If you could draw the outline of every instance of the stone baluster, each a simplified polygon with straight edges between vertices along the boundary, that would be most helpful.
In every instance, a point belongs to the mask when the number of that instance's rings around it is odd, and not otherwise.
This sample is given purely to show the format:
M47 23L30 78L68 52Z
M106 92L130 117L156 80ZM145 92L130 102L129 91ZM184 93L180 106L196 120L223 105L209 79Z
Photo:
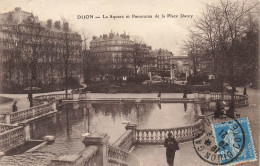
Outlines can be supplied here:
M158 131L156 129L155 134L155 142L158 141Z
M163 138L162 131L160 129L159 134L160 132L159 140L161 141Z
M149 141L154 142L154 131L151 131L150 139L152 139Z
M83 135L84 138L82 142L84 143L86 147L93 145L99 146L98 147L98 149L96 157L97 157L97 161L96 165L108 166L108 141L110 137L107 134L103 133L90 133L92 134L86 133L88 134Z
M149 142L149 132L150 131L146 130L146 142Z
M144 135L144 131L141 131L141 134L142 142L144 142L144 137L145 139Z
M166 139L168 134L168 131L164 131L164 139Z

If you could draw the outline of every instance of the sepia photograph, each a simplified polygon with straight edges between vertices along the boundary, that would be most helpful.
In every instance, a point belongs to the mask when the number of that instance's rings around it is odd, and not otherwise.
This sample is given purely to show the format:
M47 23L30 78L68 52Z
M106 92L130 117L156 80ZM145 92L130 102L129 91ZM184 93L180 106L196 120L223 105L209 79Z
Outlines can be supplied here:
M259 0L110 0L1 0L0 5L0 166L197 166L226 165L259 166L260 133L259 44L259 26L260 4Z

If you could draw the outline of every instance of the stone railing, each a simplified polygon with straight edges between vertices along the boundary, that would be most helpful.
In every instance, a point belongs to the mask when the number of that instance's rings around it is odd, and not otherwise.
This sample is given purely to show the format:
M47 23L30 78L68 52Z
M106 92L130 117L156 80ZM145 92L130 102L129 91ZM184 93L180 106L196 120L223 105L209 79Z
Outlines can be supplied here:
M78 165L91 166L96 165L96 159L98 158L95 158L98 150L98 147L96 146L87 146L83 151L78 154L73 155L62 155L58 157L55 159L53 159L49 165L49 166L66 165Z
M18 126L14 125L0 123L0 133L2 133L6 131L10 130Z
M11 149L20 145L24 144L25 140L25 136L24 127L22 126L20 126L9 130L2 133L0 133L0 149L2 152L6 152Z
M5 123L5 114L0 114L0 123Z
M136 144L163 144L164 141L167 136L168 133L171 132L176 140L179 142L183 142L190 141L194 138L198 137L203 134L203 122L204 121L200 120L198 122L193 125L182 127L166 129L136 129Z
M236 108L248 106L249 105L248 100L248 96L240 95L235 94L234 97L234 103ZM213 93L211 93L211 101L216 101L218 100L229 101L227 102L231 101L231 95L229 94Z
M56 110L56 108L55 103L47 103L49 104L45 104L34 107L28 109L15 112L9 113L4 114L5 119L0 122L3 123L10 124L17 123L33 118L42 115L44 115L55 110Z
M135 141L134 136L134 131L132 130L127 130L113 145L125 150L128 151L133 147Z
M67 96L66 98L66 94L51 94L49 95L43 95L37 96L33 98L34 102L36 102L40 103L44 101L51 102L54 100L67 99L73 99L73 94L67 94Z
M83 93L85 92L79 93L79 99L91 99L90 92L91 91L86 91L88 92Z
M114 146L110 144L108 144L108 166L127 166L127 162L126 161L128 154L129 153L125 151L121 148Z

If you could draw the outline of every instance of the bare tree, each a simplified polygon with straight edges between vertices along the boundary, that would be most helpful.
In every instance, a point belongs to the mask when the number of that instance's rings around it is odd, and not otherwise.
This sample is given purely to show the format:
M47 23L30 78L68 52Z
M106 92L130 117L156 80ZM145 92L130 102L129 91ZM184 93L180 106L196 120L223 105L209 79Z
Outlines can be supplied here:
M203 54L203 44L201 40L195 35L191 33L189 37L186 41L184 41L185 44L183 48L182 48L188 55L190 59L192 64L193 74L194 75L196 75L198 71L199 64Z
M247 26L250 22L248 18L248 14L257 7L260 3L250 3L244 0L237 0L233 1L229 0L219 0L218 3L210 4L206 4L206 8L203 12L201 18L195 21L193 30L191 33L204 43L205 49L210 50L213 64L214 64L214 72L217 76L223 69L227 77L231 86L232 86L231 105L232 111L234 107L235 73L236 68L235 64L239 54L237 50L239 49L239 44L243 38L247 35L248 30L248 26Z
M65 88L66 98L68 94L68 85L69 71L69 67L74 69L71 70L71 77L72 75L72 71L74 71L76 67L74 63L75 62L76 64L81 62L79 59L80 54L81 56L81 52L79 52L82 48L81 44L82 42L81 38L79 34L75 32L72 32L71 27L71 26L68 21L64 18L62 18L61 21L62 21L62 25L61 29L63 33L61 46L62 52L62 59L64 67L65 81Z
M131 47L130 53L130 57L129 57L132 61L134 68L134 72L135 76L137 76L137 72L143 65L147 63L153 59L154 58L150 56L150 47L145 44L140 38L136 37L133 38L133 43Z
M26 55L26 60L29 64L30 74L30 94L32 95L32 90L33 85L37 85L37 66L39 57L41 54L43 49L44 41L43 43L44 34L43 36L44 29L40 24L37 17L33 15L30 16L23 24L24 32L23 30L22 41L24 42L24 46L25 46L28 52ZM32 96L29 96L30 102L30 107L33 107Z

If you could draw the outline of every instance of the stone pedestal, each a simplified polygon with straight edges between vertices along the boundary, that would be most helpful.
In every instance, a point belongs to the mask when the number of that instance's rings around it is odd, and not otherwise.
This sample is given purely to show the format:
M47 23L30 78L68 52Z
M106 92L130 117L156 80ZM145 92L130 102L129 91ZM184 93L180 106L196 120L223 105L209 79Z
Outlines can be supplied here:
M126 127L124 128L127 130L136 130L137 125L133 123L127 123Z
M108 142L110 137L105 133L90 133L92 134L87 134L83 135L84 138L82 142L84 143L86 147L93 145L99 146L98 147L98 149L96 157L97 157L96 162L97 160L96 165L108 166Z
M198 91L195 91L193 92L194 96L194 101L195 101L199 100L199 96Z
M25 123L21 122L20 124L19 122L19 126L23 126L24 128L25 137L25 141L29 141L31 137L30 136L30 127L29 123Z
M132 130L133 132L133 141L135 144L136 140L136 131L137 125L133 123L128 123L125 128L127 130Z
M91 91L87 91L86 94L86 99L91 99Z
M199 96L199 100L203 100L202 101L206 99L206 94L203 92L202 92L198 94Z
M150 71L148 74L150 80L152 80L152 73Z
M211 100L211 96L210 91L205 91L206 98L206 102L210 102Z

